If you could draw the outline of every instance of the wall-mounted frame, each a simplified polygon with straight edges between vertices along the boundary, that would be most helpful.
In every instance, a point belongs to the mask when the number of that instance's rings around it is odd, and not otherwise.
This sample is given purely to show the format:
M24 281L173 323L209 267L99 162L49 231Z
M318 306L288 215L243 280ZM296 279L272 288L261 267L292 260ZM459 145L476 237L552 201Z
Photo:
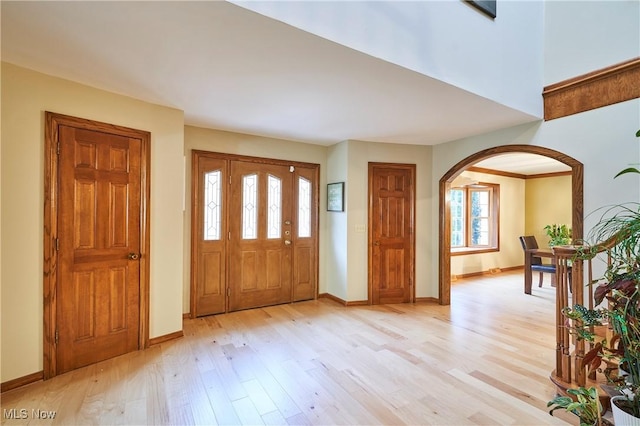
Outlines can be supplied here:
M344 182L338 182L336 183L331 183L327 185L327 211L341 212L344 211Z
M497 14L497 0L464 0L469 4L487 15L492 18L496 18Z

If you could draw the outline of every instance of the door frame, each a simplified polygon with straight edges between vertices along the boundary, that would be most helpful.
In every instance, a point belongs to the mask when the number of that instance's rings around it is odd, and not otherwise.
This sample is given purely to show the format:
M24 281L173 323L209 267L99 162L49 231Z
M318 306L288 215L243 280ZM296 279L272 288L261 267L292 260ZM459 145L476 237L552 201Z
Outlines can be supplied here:
M316 249L313 274L315 275L315 282L314 299L317 299L319 292L319 261L320 239L319 231L320 187L320 165L316 163L310 163L268 158L193 149L191 153L191 200L190 204L191 214L190 232L191 236L190 249L190 288L189 303L190 309L189 318L197 318L197 294L196 290L198 261L197 255L197 240L199 236L197 222L200 218L200 214L197 209L201 196L199 192L199 182L198 161L201 156L230 161L239 161L287 166L310 168L315 170L314 202L316 207L316 211L312 218L311 226L316 236ZM226 258L225 293L228 289L229 273L228 261L229 254L227 251ZM227 297L225 303L225 313L229 313L229 302ZM225 219L228 227L228 217L232 213L225 209ZM225 239L225 244L228 248L228 239ZM292 288L292 302L293 300L293 286Z
M571 167L572 184L572 230L574 239L579 240L583 239L583 220L584 201L583 178L583 164L577 160L563 153L545 147L529 145L504 145L486 149L471 155L457 163L443 175L439 182L439 294L438 301L440 305L449 305L451 294L451 226L450 201L448 196L452 181L465 170L481 160L503 154L510 153L528 153L541 155L558 161Z
M57 375L57 358L55 337L57 328L57 315L58 253L56 249L56 240L58 236L59 196L59 180L58 153L59 147L58 126L63 125L122 136L141 140L140 211L140 254L139 339L138 346L140 350L149 346L149 288L150 266L150 136L149 132L81 118L45 111L44 188L44 222L43 245L44 251L43 274L43 375L45 380Z
M415 226L416 226L416 164L399 163L369 162L368 165L368 225L368 240L367 244L368 248L368 303L370 306L373 302L372 296L373 292L373 277L372 273L373 269L373 243L372 226L374 219L372 216L373 208L373 171L374 167L394 168L409 170L411 174L411 183L412 187L410 205L411 216L410 237L410 257L409 261L411 262L409 279L411 288L410 303L414 303L416 299L415 270L416 260L415 250L416 238Z

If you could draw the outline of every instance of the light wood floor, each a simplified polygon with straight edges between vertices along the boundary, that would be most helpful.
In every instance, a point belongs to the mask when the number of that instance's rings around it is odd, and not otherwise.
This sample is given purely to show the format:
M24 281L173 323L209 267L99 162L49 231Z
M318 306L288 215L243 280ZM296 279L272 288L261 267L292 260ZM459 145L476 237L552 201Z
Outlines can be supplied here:
M542 289L535 287L531 296L523 295L522 272L512 272L455 282L452 287L452 303L449 307L426 303L369 307L343 307L326 299L188 320L184 324L185 337L2 394L2 410L17 409L52 411L57 411L54 420L7 420L3 414L2 424L223 424L328 424L527 425L566 424L562 419L548 415L545 404L555 393L548 377L554 363L554 294L547 281ZM560 418L577 425L576 418L563 414Z

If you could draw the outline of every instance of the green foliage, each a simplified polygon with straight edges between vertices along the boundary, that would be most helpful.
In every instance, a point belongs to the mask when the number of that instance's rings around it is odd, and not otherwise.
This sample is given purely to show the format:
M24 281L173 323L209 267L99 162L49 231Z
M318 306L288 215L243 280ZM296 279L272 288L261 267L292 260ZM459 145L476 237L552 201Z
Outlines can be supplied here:
M640 170L634 167L630 167L621 171L617 174L616 174L614 178L616 178L619 176L630 173L639 173L640 175ZM640 131L639 129L636 133L636 137L640 137Z
M588 367L590 371L598 370L603 372L610 383L614 384L627 399L623 409L636 417L640 417L640 203L627 203L603 208L601 217L589 233L587 240L595 243L578 250L580 259L591 259L599 252L607 249L608 261L603 278L595 282L597 286L593 294L596 309L588 309L581 305L563 309L563 314L570 320L568 328L578 339L592 342L591 349L583 356L582 367ZM596 339L592 327L607 324L613 332L609 339L600 340ZM624 367L626 374L621 376L616 368L606 367L600 370L603 361L608 361ZM640 173L636 168L629 168L621 171L616 177L629 173ZM640 129L635 135L640 138Z
M553 412L559 409L565 410L579 417L581 426L601 425L601 420L602 406L599 401L597 389L594 387L586 388L582 387L575 389L567 389L567 393L572 396L558 396L547 403L547 407L553 407L549 412L553 416Z
M545 232L550 239L548 243L550 247L563 245L567 245L571 244L572 240L572 230L567 225L563 224L551 224L544 227Z

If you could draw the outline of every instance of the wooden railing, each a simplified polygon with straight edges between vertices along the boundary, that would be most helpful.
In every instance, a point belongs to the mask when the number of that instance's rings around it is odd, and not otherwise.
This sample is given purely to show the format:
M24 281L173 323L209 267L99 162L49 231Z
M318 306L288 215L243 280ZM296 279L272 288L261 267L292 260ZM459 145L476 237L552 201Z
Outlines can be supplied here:
M574 386L584 386L586 382L586 370L580 366L585 353L585 346L584 341L577 341L570 335L563 312L564 308L578 303L583 304L585 289L583 275L583 261L577 258L578 249L573 246L560 246L552 248L555 256L556 269L556 366L551 378L562 390ZM589 304L593 306L593 297L589 296ZM591 287L588 287L588 295L592 295ZM587 282L591 282L591 275ZM590 266L591 261L587 261Z
M587 367L582 367L582 362L585 354L591 347L586 348L585 341L576 339L570 332L567 326L567 319L563 314L563 310L567 307L572 307L576 304L580 304L590 309L594 308L593 286L594 282L593 262L601 260L608 264L610 262L609 251L618 241L614 238L594 247L584 246L555 246L552 251L555 257L556 267L556 365L550 379L557 385L559 390L563 391L570 387L585 386L591 380L595 379L595 375L587 376Z

